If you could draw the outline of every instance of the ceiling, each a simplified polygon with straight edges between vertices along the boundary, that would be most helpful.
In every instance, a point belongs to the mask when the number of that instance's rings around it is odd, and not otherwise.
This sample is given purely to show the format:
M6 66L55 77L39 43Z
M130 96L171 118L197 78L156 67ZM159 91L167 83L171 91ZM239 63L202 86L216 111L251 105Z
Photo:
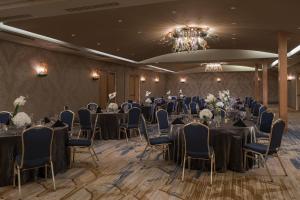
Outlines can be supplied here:
M194 24L210 26L218 38L209 42L210 49L242 49L262 51L277 53L277 33L281 30L289 33L288 49L290 50L300 43L300 23L299 0L254 0L250 1L230 0L145 0L70 0L1 0L0 7L0 19L8 25L61 40L75 45L94 49L133 60L140 61L165 54L171 53L171 46L164 45L160 41L164 34L176 26ZM179 65L172 64L171 68L178 72L192 65L183 63Z

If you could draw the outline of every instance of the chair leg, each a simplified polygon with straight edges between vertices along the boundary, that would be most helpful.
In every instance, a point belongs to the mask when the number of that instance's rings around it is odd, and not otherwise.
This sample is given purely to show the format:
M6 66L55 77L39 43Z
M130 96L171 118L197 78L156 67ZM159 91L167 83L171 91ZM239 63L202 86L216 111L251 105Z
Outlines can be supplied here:
M95 150L92 146L91 148L97 160L98 162L99 160L99 158L95 151Z
M288 176L287 172L281 160L281 158L280 158L278 153L276 153L276 155L283 170L285 174L285 176Z
M54 162L50 161L51 172L53 184L53 186L54 192L56 190L55 177L54 172L53 163Z
M170 149L168 144L167 146L168 156L168 160L171 160L170 155Z
M210 177L210 183L212 186L212 182L213 168L213 158L210 159L211 164L211 168Z
M268 174L271 180L271 182L275 182L274 181L267 165L266 159L262 156L264 155L260 155L261 158L264 163L265 166Z
M15 182L16 177L16 166L14 162L13 178L13 187L17 186L16 185L16 182L15 184L16 181Z
M20 169L21 168L17 167L18 180L18 184L19 198L22 199L21 186L21 178Z
M183 161L183 166L182 177L182 181L184 181L185 165L186 160L186 156L184 156Z
M247 153L248 153L245 149L244 154L244 162L243 163L245 171L247 167L247 165L246 167L247 163Z
M90 147L89 150L89 151L94 162L97 168L98 166L98 164L95 158L95 156L92 150L91 149Z
M140 137L141 141L143 141L141 134L139 129L137 129L138 133Z
M145 147L145 148L141 155L140 160L141 161L148 147L148 143Z
M80 129L77 137L79 139L82 132Z

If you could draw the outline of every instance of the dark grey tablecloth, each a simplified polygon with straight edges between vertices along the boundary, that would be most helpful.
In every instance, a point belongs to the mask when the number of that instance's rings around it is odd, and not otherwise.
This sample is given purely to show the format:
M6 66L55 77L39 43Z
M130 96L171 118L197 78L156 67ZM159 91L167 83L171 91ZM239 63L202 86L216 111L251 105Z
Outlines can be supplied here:
M248 127L234 127L231 121L226 124L222 124L222 126L218 128L212 127L210 129L210 144L213 148L215 153L216 161L216 170L220 172L224 172L228 170L231 170L240 172L244 172L243 159L243 147L245 143L250 141L251 134L254 130L253 131L254 122L247 121L245 122ZM174 157L178 164L181 162L183 154L182 155L183 143L183 125L179 126L177 124L177 128L173 128L173 136L175 140L175 155ZM202 161L196 160L192 160L191 165L191 169L209 169L209 162L205 163Z
M0 134L0 187L10 185L13 183L13 168L15 157L17 153L21 146L21 130L14 129L10 129L4 134ZM67 146L69 136L68 135L68 130L67 126L62 128L54 128L53 146L52 151L52 156L54 168L55 173L64 172L68 169L70 160L70 154L69 150ZM26 182L34 179L35 176L43 176L44 170L36 171L31 170L22 172L22 182Z
M100 127L102 136L104 140L111 139L118 139L119 135L120 123L125 122L127 115L126 113L99 113L98 116L98 121L97 126ZM100 136L99 132L94 139L101 139Z

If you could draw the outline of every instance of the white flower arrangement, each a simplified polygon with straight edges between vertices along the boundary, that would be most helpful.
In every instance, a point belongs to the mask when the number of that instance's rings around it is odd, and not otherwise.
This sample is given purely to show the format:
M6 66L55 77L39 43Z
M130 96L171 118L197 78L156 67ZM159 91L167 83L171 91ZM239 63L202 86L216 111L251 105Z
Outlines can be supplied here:
M180 89L179 92L179 94L183 94L182 89Z
M24 112L20 112L16 114L12 119L13 124L19 128L23 127L27 125L31 124L31 120L29 116L25 113Z
M220 101L216 103L216 106L219 108L223 108L224 107L224 103Z
M170 96L171 92L169 89L166 93L166 95Z
M181 99L182 98L185 96L182 94L179 95Z
M149 97L151 93L150 91L146 91L145 97Z
M204 109L200 111L199 115L200 119L207 120L208 120L212 119L213 115L211 111L208 109Z
M172 100L172 96L169 95L168 98L170 100Z
M153 101L149 98L148 97L145 101L146 103L151 104L152 102Z
M15 99L13 105L15 106L13 107L20 106L24 106L26 102L26 98L23 96L21 96Z
M118 104L114 103L110 103L108 106L108 111L110 112L114 112L118 110Z
M219 99L223 102L225 107L228 107L229 105L231 100L230 95L230 91L228 90L222 90L224 91L219 91Z
M116 92L112 92L114 93L110 93L108 96L110 100L114 99L116 96Z
M212 94L208 94L208 95L205 100L206 103L211 104L216 102L217 98Z

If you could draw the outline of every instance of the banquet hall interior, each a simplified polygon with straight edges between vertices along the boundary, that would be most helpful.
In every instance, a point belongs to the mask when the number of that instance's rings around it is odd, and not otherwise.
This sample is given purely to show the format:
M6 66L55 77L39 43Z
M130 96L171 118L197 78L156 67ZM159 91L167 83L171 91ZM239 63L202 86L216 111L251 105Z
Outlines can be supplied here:
M255 0L249 1L223 0L13 0L0 0L0 200L33 199L69 200L124 199L137 200L168 199L181 200L185 199L278 200L300 199L300 23L299 0Z

